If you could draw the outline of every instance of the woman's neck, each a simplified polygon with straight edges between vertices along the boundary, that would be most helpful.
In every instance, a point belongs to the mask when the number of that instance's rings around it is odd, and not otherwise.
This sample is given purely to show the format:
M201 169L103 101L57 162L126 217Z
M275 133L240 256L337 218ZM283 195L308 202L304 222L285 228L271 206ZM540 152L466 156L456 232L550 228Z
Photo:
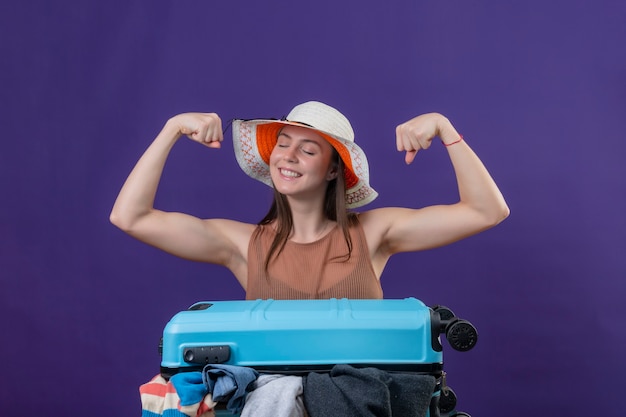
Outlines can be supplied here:
M335 223L325 216L321 205L316 206L309 204L300 205L295 202L290 201L291 212L293 221L293 226L288 240L299 243L308 243L316 241L321 238L331 230Z

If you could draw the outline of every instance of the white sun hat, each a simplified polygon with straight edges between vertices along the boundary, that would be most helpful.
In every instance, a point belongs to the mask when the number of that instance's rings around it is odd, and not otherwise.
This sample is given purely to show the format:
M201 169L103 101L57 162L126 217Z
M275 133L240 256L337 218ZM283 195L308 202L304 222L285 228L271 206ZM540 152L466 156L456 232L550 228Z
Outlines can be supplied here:
M251 177L273 187L270 174L269 165L270 154L276 144L279 131L286 125L303 126L314 130L323 137L336 149L344 164L344 175L346 187L346 208L353 208L359 207L369 203L379 195L369 184L369 168L367 158L361 148L355 144L353 129L345 116L332 107L318 101L309 101L293 108L286 118L281 120L261 119L245 120L237 119L233 121L232 127L234 148L237 161L244 172Z

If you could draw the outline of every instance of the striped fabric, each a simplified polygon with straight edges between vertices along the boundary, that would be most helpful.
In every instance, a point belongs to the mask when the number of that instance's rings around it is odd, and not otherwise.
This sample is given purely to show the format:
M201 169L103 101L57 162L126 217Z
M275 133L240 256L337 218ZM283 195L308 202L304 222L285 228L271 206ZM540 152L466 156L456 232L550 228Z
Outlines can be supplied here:
M204 392L197 387L187 381L179 381L176 387L172 381L166 381L161 375L157 375L149 382L140 386L140 392L142 407L142 417L215 417L215 413L214 408L216 404L212 399L212 395Z

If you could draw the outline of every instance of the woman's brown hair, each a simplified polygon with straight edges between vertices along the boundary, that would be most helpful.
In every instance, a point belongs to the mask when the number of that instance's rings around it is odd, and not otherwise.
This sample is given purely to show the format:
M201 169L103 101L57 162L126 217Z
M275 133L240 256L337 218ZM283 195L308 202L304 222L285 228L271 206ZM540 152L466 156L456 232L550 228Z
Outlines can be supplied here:
M347 211L345 199L345 188L344 165L338 153L333 150L333 163L337 165L338 172L343 173L329 183L326 190L323 209L325 217L332 221L336 221L343 233L347 245L346 261L350 258L352 251L352 240L348 229L355 224L357 219L356 214ZM265 216L259 223L259 225L268 225L276 220L276 233L265 260L265 270L267 271L272 258L280 255L289 238L293 225L293 220L290 207L286 196L274 189L274 199L271 207Z

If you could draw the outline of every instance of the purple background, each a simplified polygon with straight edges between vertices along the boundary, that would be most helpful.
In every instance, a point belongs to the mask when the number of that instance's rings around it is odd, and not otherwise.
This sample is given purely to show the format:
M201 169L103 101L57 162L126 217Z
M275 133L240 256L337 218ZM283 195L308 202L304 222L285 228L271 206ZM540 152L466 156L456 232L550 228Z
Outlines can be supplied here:
M407 167L395 149L394 126L418 114L435 110L446 114L482 158L507 198L512 214L501 226L445 248L393 257L382 277L386 298L416 297L430 305L444 304L475 324L481 336L476 349L466 353L445 349L446 368L462 409L476 416L587 415L622 415L626 307L625 216L626 86L626 4L622 1L545 1L501 2L404 0L391 2L321 0L305 3L286 1L90 2L8 2L0 13L2 147L0 151L0 317L2 321L0 415L7 417L31 415L140 415L138 387L158 372L157 343L167 319L197 300L241 299L244 294L226 269L177 259L130 238L109 224L108 214L121 185L133 164L170 116L183 111L215 111L225 119L282 116L295 104L312 99L325 101L347 114L370 161L372 184L382 194L370 207L397 205L414 207L456 200L454 178L443 147L436 144ZM268 188L242 174L235 161L230 140L217 152L183 139L172 152L158 196L159 208L257 222L271 201Z

